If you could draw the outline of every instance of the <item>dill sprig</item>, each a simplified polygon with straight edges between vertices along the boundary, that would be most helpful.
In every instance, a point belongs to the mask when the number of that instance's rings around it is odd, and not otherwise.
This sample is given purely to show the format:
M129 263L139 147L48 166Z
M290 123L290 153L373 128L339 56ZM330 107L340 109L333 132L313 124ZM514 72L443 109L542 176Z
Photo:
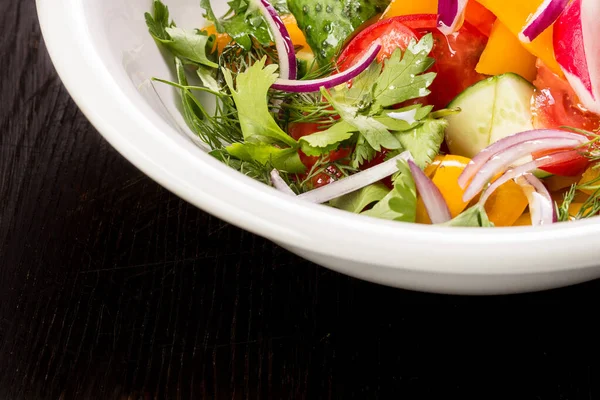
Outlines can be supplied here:
M560 206L556 205L557 208L558 220L564 222L571 220L577 220L589 218L597 215L600 211L600 175L590 181L579 184L573 184L564 195L562 204ZM570 208L574 201L579 190L593 191L591 195L583 202L577 214L573 215L570 212ZM600 164L596 164L591 168L600 169Z

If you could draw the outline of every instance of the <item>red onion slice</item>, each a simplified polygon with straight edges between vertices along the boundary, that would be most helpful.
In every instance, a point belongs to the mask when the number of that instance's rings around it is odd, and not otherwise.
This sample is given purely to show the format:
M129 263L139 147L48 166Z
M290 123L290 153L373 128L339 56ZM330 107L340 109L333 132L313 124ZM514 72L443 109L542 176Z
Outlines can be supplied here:
M463 201L469 201L479 193L487 182L491 180L494 176L508 168L516 161L534 152L565 149L577 147L581 142L575 139L550 138L546 138L515 144L496 154L485 163L474 176L469 186L463 195Z
M519 133L506 137L493 143L481 151L471 160L458 179L459 186L464 189L469 182L487 161L499 153L514 145L530 141L535 141L545 139L569 139L576 140L583 144L589 141L589 138L583 135L566 131L550 129L540 129L538 130L532 130Z
M514 168L507 171L490 185L481 195L479 202L484 205L489 197L496 189L509 180L517 177L541 167L555 163L565 162L573 158L570 151L565 151L542 157Z
M294 196L296 196L296 195L293 191L281 177L278 171L279 170L273 169L270 174L272 185L278 190L284 193Z
M553 42L556 59L571 86L584 107L595 113L600 113L600 55L597 42L600 35L600 25L598 21L600 14L600 0L573 0L566 8L554 25Z
M268 24L274 39L279 58L279 78L295 80L297 77L297 61L294 46L288 31L274 7L266 0L253 0L254 5L258 8Z
M451 214L444 198L437 187L412 160L408 160L408 164L412 174L417 190L421 197L430 219L433 224L443 223L451 220Z
M321 87L328 89L339 85L349 81L357 76L369 67L375 59L381 48L381 44L375 42L371 47L355 65L348 69L338 74L333 75L324 78L311 80L296 80L279 78L271 87L274 89L290 92L315 92L319 91Z
M464 21L464 15L468 0L439 0L438 7L438 11L437 28L445 35L449 35L458 30Z
M519 34L520 40L525 43L529 43L535 39L558 19L569 3L570 0L545 0L538 8L534 14L530 16L526 24Z
M541 181L530 173L525 174L516 178L515 182L521 186L528 200L531 217L532 226L537 226L551 224L557 221L556 209L550 193Z
M383 179L393 174L398 171L397 162L400 159L408 160L412 159L410 152L406 151L382 163L350 176L297 196L299 198L314 203L323 203L346 194L353 192Z

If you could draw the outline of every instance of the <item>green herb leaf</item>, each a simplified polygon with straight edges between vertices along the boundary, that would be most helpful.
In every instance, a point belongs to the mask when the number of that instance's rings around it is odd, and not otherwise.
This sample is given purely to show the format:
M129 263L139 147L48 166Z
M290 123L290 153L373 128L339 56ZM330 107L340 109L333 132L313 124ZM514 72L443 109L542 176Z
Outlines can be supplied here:
M376 83L374 94L375 102L373 108L384 107L388 107L408 100L426 96L431 92L427 89L434 80L436 73L431 73L422 74L433 65L434 59L428 56L433 47L433 37L431 32L422 38L419 42L412 41L403 55L401 50L397 49L390 58L386 60L383 70Z
M250 50L252 46L252 38L255 38L261 45L265 46L269 45L272 40L269 29L260 12L249 8L249 2L242 0L235 0L228 3L230 7L224 18L217 18L211 6L210 0L201 0L201 7L206 10L205 18L214 23L218 33L226 33L246 51Z
M373 149L361 134L358 138L354 151L352 155L351 164L352 167L358 169L362 164L366 162L371 161L376 154L375 150Z
M480 204L476 204L469 208L451 220L445 223L439 225L445 226L458 227L494 227L494 225L489 219L486 212L484 207Z
M374 118L360 113L358 107L341 102L335 100L328 91L322 88L321 92L334 108L345 122L354 127L365 139L375 151L380 151L382 147L392 150L401 148L401 146L397 139L391 134L385 126Z
M160 41L169 48L173 54L180 58L186 59L194 63L210 67L217 68L218 64L215 63L208 58L206 53L207 45L209 41L209 37L196 30L192 31L174 27L165 29L171 38L171 40L167 41Z
M218 64L210 60L207 55L207 49L212 46L212 40L206 35L197 30L191 31L177 28L174 22L169 22L169 9L159 0L153 2L153 15L146 13L145 18L150 33L156 41L168 48L174 56L181 59L196 65L202 65L214 68L218 68Z
M406 131L414 128L421 124L423 119L429 115L433 107L431 106L423 106L419 104L392 111L384 111L382 114L375 117L376 120L386 126L386 128L392 131Z
M398 160L398 167L399 171L394 180L394 188L382 199L374 205L372 209L363 212L360 214L383 219L407 222L415 222L417 201L416 188L408 163L404 160Z
M433 158L438 154L445 135L445 130L448 124L447 120L441 119L437 119L427 118L422 124L415 128L408 131L395 133L396 137L401 144L404 151L410 151L414 158L414 162L422 169L432 162Z
M306 168L299 158L298 151L294 148L290 148L282 149L266 143L235 143L226 147L226 151L232 156L247 162L256 162L264 166L270 165L280 171L288 173L304 173Z
M166 28L175 26L174 22L169 22L169 12L168 7L158 0L153 2L153 15L149 13L145 13L145 19L151 35L157 40L162 41L168 41L171 39L169 35L166 31Z
M329 153L330 151L335 150L339 147L340 143L351 138L357 130L353 126L344 121L342 121L335 124L326 130L317 132L300 138L299 141L302 151L309 156L318 156Z
M381 200L391 191L383 184L377 183L365 187L356 191L337 198L330 201L329 204L333 207L354 213L361 213L368 205Z
M239 119L245 141L250 142L272 143L279 142L297 149L298 143L280 128L269 112L268 99L267 95L270 87L279 78L275 71L279 68L274 63L265 67L266 57L263 58L238 75L234 86L233 78L229 70L223 68L223 73L237 107Z

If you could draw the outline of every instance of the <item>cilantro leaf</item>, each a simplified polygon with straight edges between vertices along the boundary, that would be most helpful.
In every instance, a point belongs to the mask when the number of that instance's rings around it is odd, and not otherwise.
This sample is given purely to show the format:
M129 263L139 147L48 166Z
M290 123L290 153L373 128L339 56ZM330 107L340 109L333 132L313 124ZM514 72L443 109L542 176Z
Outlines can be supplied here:
M354 127L375 151L380 151L382 147L392 150L401 148L401 146L397 139L390 133L386 126L379 122L373 117L359 113L359 108L355 106L342 102L337 101L326 89L322 88L321 92L339 114L343 121Z
M309 156L320 156L338 148L340 143L351 138L357 130L354 127L345 121L342 121L335 124L326 130L317 132L300 138L299 141L302 151Z
M382 199L374 205L372 209L362 212L361 214L373 217L390 220L409 222L415 222L416 218L417 196L415 183L412 177L408 164L405 160L399 160L397 165L399 170L394 179L394 188Z
M168 41L161 40L161 43L165 44L171 51L174 54L178 57L186 59L194 63L210 67L217 68L218 64L215 63L208 58L206 52L210 38L197 30L186 30L179 28L173 27L171 28L165 28L165 30L171 39Z
M166 41L170 40L170 37L166 30L167 27L173 27L176 25L173 22L169 22L169 16L170 14L167 6L163 4L160 0L153 1L153 15L149 13L145 13L146 23L152 36L160 41Z
M377 80L374 91L374 97L375 101L373 106L376 110L379 107L388 107L408 100L425 96L431 92L427 89L431 84L436 76L433 72L422 74L433 65L434 59L428 56L433 47L433 37L431 32L422 38L419 42L412 41L403 55L401 50L397 49L388 60L385 61L385 65L381 74Z
M357 140L356 146L354 151L352 155L351 166L357 169L364 163L372 160L376 153L375 151L369 144L361 134Z
M484 207L480 204L476 204L469 208L451 220L439 225L454 227L494 227L494 225L489 219L486 212Z
M414 158L414 162L422 169L432 162L433 158L438 154L445 135L445 129L449 123L444 119L440 119L426 118L422 124L408 131L395 133L396 137L401 144L404 151L410 151Z
M355 213L360 213L369 205L375 202L382 200L390 191L383 183L375 183L356 191L342 196L332 200L328 203L333 207Z
M260 12L251 8L249 2L245 0L233 0L228 3L230 7L224 18L217 18L211 6L210 0L201 0L201 7L206 10L205 18L214 23L218 33L226 33L246 51L251 50L253 37L263 46L267 46L271 43L272 39L269 29Z
M405 131L416 127L421 124L421 121L429 115L433 107L434 106L423 106L418 104L413 106L409 106L398 110L390 111L385 111L380 115L376 116L375 119L385 125L389 130L396 131Z
M145 13L145 19L150 33L156 41L168 48L174 56L183 60L194 64L217 68L218 64L210 60L207 55L207 48L212 47L212 40L206 35L197 30L191 31L177 28L174 22L169 22L169 9L159 0L153 2L153 14Z
M297 148L298 143L280 128L269 112L268 99L268 90L278 77L276 71L278 67L275 63L265 66L266 56L236 76L236 86L230 71L224 68L222 69L226 82L229 87L238 111L239 120L245 141L250 142L274 143L279 142Z
M278 170L289 173L304 173L306 168L300 159L297 149L293 148L282 149L266 143L235 143L226 147L226 151L232 156L247 162L256 162L264 166L269 165Z

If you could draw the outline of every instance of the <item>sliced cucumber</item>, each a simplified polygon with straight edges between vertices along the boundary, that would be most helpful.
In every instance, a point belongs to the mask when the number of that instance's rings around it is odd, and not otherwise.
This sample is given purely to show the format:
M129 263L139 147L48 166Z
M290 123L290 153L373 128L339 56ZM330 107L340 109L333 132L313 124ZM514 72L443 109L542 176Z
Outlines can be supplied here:
M449 125L446 131L446 139L451 153L471 158L493 142L516 133L533 129L530 103L534 88L528 81L516 74L509 73L491 77L479 82L468 88L459 95L449 104L450 108L460 108L461 112L447 117Z

